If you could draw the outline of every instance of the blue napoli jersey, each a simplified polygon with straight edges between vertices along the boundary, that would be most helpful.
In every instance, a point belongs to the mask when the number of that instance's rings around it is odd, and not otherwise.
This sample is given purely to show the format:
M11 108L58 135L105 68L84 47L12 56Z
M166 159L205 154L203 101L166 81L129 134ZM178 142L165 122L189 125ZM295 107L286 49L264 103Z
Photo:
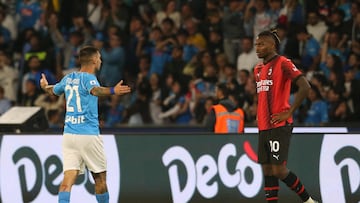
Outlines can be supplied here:
M97 96L93 96L90 92L92 88L100 86L98 81L95 75L83 72L74 72L67 75L58 83L54 86L53 91L57 95L65 94L66 104L65 124L64 129L64 133L88 135L99 135L98 106L98 100Z

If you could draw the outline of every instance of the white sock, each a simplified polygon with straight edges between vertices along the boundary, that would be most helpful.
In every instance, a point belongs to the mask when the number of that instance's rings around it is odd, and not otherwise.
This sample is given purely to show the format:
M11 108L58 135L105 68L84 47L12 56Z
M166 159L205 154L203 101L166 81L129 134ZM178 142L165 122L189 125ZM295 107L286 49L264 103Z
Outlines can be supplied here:
M309 199L303 203L314 203L314 201L310 196Z

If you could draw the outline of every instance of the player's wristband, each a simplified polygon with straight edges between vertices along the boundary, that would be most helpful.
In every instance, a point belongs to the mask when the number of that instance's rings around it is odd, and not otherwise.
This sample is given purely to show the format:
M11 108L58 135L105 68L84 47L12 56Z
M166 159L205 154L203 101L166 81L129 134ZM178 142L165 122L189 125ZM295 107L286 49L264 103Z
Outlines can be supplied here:
M114 87L111 87L110 90L110 94L112 95L116 94L115 93Z

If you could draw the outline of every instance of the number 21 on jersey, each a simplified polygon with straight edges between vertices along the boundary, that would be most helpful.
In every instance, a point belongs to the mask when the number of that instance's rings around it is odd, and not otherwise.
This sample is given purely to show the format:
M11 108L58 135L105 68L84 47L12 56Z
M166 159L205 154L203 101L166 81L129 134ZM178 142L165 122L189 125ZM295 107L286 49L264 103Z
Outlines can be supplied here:
M67 96L66 103L66 108L68 112L74 112L75 110L74 106L76 106L77 113L78 112L82 112L81 101L80 95L79 92L79 86L77 85L69 86L71 85L66 85L65 87L65 91L69 91L68 98ZM75 91L75 96L74 94Z

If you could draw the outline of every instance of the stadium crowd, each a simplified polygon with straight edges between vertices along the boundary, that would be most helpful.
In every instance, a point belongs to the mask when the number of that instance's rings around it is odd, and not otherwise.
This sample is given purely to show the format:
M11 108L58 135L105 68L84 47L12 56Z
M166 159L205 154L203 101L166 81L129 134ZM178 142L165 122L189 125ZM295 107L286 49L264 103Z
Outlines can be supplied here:
M295 115L295 123L303 125L326 125L330 123L360 121L360 66L360 0L317 0L313 1L295 0L78 0L74 1L58 0L0 0L0 115L14 105L29 106L40 106L44 108L51 127L61 127L63 123L63 115L66 104L63 97L48 96L41 91L39 84L41 73L45 73L50 84L60 80L66 73L77 71L79 66L77 52L82 46L91 44L101 50L102 60L102 67L97 76L103 86L113 86L121 79L133 87L133 93L126 97L113 96L101 99L99 109L102 127L115 127L123 124L132 125L153 124L157 125L180 124L203 124L212 105L216 103L215 94L216 83L226 83L231 92L229 98L245 111L247 124L252 124L256 122L257 99L256 88L253 75L253 67L259 61L254 48L254 36L264 30L276 28L281 41L279 53L291 59L311 83L312 87L307 99ZM297 94L295 87L291 95Z

